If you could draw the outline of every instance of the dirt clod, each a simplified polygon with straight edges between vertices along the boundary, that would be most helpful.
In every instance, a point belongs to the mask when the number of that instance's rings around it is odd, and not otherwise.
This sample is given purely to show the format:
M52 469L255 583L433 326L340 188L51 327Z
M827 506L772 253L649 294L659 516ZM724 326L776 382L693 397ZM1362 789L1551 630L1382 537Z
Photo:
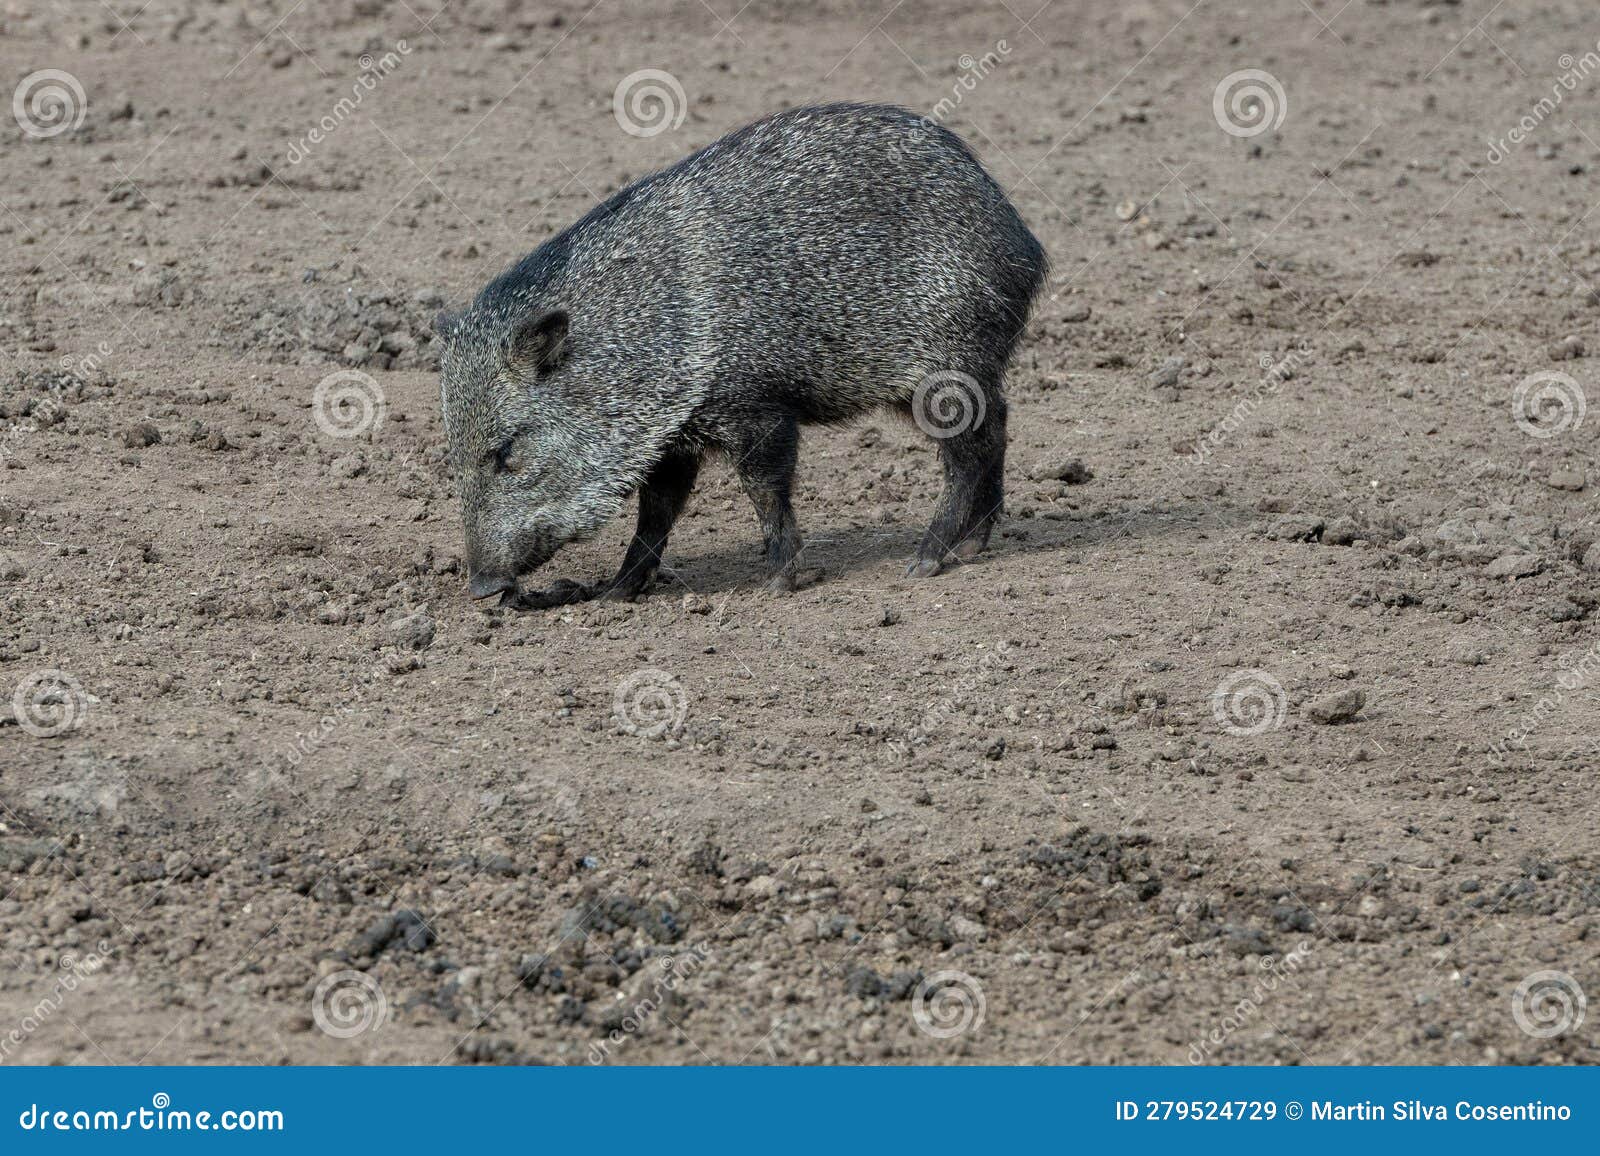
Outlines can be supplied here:
M153 422L139 422L125 428L121 434L121 443L129 449L143 448L159 444L162 440L160 430Z
M1322 725L1333 725L1348 722L1355 718L1365 705L1365 693L1359 688L1347 688L1336 693L1318 698L1307 704L1305 712L1309 720Z

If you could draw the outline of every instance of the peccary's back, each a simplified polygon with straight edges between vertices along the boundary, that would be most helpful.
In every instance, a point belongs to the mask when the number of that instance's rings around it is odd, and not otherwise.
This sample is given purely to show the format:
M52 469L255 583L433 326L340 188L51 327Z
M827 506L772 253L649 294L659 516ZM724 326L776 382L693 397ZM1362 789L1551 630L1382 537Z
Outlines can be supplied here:
M1001 190L957 136L898 108L836 105L785 112L733 133L673 166L624 189L486 289L480 307L498 298L564 305L573 310L572 356L589 358L596 379L623 390L634 382L653 394L664 375L699 397L736 399L741 389L783 394L801 412L817 420L841 419L876 404L903 401L926 374L951 368L982 377L1002 370L1048 268L1044 253Z

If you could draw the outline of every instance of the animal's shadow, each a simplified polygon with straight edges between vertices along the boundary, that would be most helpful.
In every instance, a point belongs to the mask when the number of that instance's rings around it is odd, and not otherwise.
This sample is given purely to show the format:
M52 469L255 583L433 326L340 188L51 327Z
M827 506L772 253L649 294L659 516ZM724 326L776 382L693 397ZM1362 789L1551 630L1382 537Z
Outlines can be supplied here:
M1159 506L1058 517L1011 518L1002 522L988 550L970 565L989 568L1003 578L1006 559L1071 550L1073 562L1080 563L1106 553L1124 540L1145 541L1177 532L1190 533L1201 524L1216 531L1240 527L1260 518L1255 511L1189 501ZM829 583L889 561L912 562L924 527L910 520L891 524L830 529L824 524L808 527L798 567L801 572L820 570L822 580ZM675 591L713 594L760 589L766 581L760 540L752 525L747 532L717 535L728 544L700 553L689 544L667 548L666 563L672 574L658 579L651 593L657 596ZM531 590L550 585L551 573L543 582L527 581Z

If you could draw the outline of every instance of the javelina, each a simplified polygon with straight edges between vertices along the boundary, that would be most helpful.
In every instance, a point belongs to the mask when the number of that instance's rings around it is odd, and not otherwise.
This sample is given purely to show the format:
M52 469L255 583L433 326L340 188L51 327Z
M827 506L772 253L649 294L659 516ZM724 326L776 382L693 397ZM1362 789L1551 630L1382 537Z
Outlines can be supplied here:
M625 188L491 282L459 317L440 317L443 418L462 499L470 594L516 606L545 605L601 595L632 598L654 581L666 541L709 451L727 454L759 516L773 588L792 588L801 543L790 499L801 424L842 422L879 406L902 412L938 442L945 474L945 491L908 573L925 577L983 550L1002 507L1006 412L1001 380L1047 270L1047 257L1002 191L958 136L900 108L841 104L791 110L754 123ZM545 563L562 545L597 532L635 489L639 497L637 530L615 579L593 588L566 582L541 595L518 594L517 577Z

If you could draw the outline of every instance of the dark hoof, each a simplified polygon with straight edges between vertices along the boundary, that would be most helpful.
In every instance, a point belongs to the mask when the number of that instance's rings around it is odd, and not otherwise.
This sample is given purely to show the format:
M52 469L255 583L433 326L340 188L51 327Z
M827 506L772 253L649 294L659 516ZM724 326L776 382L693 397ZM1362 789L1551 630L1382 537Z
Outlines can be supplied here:
M816 584L823 579L825 572L822 567L811 567L801 570L786 570L771 577L765 584L765 590L780 593L791 593Z
M654 590L665 582L676 579L677 575L666 567L658 567L645 573L630 572L626 578L616 578L592 591L592 598L613 602L633 602Z
M943 568L942 563L936 559L924 559L916 559L909 565L906 571L906 577L916 579L932 577L940 573Z

